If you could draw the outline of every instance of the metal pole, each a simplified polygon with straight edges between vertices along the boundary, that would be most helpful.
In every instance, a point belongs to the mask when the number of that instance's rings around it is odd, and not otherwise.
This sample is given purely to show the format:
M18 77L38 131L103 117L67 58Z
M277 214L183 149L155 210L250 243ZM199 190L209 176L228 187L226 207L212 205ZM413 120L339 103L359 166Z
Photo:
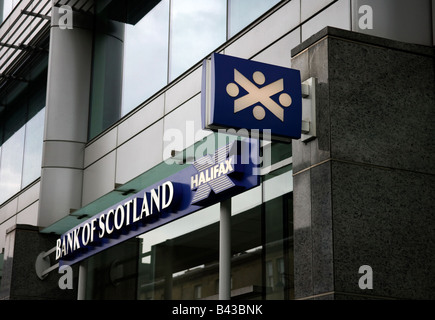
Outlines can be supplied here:
M231 296L231 198L220 203L220 239L219 262L219 300L230 300Z
M84 261L80 263L79 268L78 286L77 295L77 300L85 300L86 294L86 279L87 267L87 263L88 262Z

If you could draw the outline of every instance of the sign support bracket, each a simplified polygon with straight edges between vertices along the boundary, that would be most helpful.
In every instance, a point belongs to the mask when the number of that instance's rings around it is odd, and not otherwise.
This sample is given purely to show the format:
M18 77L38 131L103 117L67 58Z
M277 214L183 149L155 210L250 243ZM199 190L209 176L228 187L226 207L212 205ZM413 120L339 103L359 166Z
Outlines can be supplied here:
M301 142L307 142L317 137L316 114L316 93L317 79L312 77L302 83L302 117Z

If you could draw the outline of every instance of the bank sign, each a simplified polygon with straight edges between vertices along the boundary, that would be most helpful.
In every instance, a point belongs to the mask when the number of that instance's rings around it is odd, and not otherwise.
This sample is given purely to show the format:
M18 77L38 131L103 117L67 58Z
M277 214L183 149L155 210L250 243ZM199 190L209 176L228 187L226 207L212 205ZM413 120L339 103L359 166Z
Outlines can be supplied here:
M258 161L250 157L258 142L253 140L244 141L236 141L217 150L214 154L208 155L196 161L190 166L168 177L129 197L87 220L62 235L56 242L56 260L59 260L59 267L66 265L71 265L110 247L154 229L179 218L259 185L259 177L255 174Z
M288 141L301 138L302 110L302 96L300 70L292 69L214 53L210 59L205 59L203 63L202 98L202 116L203 128L212 130L224 128L247 129L270 130L272 137L278 140Z

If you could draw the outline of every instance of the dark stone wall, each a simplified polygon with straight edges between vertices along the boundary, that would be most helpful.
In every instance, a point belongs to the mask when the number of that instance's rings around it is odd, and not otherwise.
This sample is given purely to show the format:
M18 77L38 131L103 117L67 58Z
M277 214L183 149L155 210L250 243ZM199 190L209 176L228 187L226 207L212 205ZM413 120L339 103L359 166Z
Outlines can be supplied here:
M302 81L314 76L318 79L317 96L317 138L307 143L293 140L295 276L295 298L328 299L435 299L435 220L434 216L435 148L434 136L435 102L434 48L408 44L328 27L312 37L292 51L292 67L301 70ZM373 289L359 289L358 282L361 275L358 271L363 264L373 268Z
M39 228L25 225L17 225L6 232L6 244L4 256L3 275L0 288L0 300L73 300L77 298L77 288L78 268L73 268L73 290L63 290L59 288L59 279L64 275L58 272L57 268L50 273L42 280L36 275L35 266L36 259L41 252L46 252L50 250L56 242L56 237L39 233ZM51 265L55 264L54 258L50 254Z

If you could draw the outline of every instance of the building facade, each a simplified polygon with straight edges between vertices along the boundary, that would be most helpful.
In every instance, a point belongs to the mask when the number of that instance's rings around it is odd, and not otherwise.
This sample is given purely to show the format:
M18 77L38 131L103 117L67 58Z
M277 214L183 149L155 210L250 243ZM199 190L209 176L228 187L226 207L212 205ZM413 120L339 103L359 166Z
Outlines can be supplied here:
M434 220L434 130L435 82L434 70L435 8L434 0L206 0L98 1L0 0L0 197L0 299L138 299L142 300L227 299L283 300L304 299L435 299ZM289 142L261 139L261 148L255 149L261 160L257 186L165 223L93 254L63 270L56 258L60 236L137 193L184 170L201 157L213 152L237 137L229 132L203 130L201 119L203 61L214 52L301 71L301 81L316 78L316 136ZM72 274L71 289L62 286Z

